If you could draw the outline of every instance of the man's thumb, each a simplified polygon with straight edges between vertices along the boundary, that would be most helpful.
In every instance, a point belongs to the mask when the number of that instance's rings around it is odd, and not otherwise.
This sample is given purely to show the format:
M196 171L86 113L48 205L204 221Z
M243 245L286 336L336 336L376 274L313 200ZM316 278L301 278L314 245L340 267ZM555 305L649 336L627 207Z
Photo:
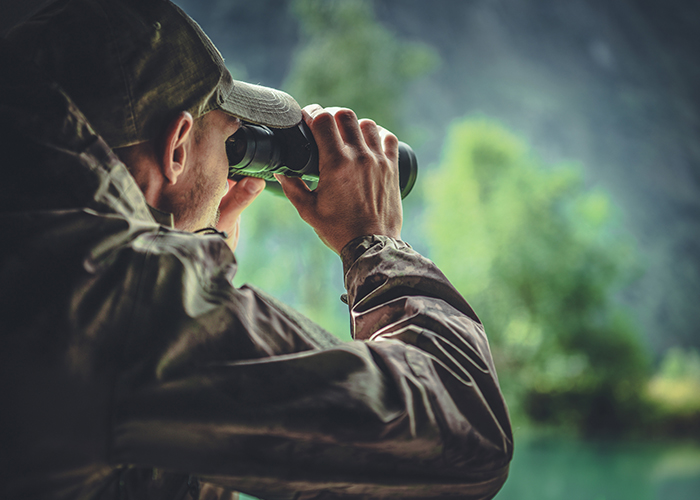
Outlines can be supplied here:
M280 182L285 195L300 213L304 208L310 202L313 195L306 184L300 178L291 178L278 174L274 174L276 179Z
M237 218L241 213L262 191L265 185L265 181L261 179L247 177L237 182L229 181L229 191L223 198L220 205L221 216L228 218Z

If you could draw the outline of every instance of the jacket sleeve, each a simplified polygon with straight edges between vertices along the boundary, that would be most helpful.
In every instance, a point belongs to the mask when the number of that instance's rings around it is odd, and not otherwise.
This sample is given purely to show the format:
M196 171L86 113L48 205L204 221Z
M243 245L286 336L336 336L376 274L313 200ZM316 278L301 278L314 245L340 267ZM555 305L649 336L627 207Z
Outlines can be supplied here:
M116 384L112 452L111 461L194 473L209 482L264 498L434 498L440 496L465 499L492 498L505 481L512 452L512 435L484 330L471 308L431 262L400 241L378 236L356 239L342 253L355 342L332 342L316 327L253 288L209 291L207 296L189 298L181 287L198 279L186 275L203 266L190 265L193 258L173 259L171 252L150 249L134 319L134 329L143 328L143 316L160 318L146 332L132 336L124 358L132 361ZM182 299L186 315L172 304ZM145 361L143 352L154 353ZM159 335L166 340L154 342Z

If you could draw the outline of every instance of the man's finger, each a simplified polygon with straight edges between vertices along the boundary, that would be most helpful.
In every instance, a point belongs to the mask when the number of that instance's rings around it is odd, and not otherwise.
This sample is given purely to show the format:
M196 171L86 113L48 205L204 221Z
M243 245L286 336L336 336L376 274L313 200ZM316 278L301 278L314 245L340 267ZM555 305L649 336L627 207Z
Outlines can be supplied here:
M243 211L263 190L265 186L265 180L251 177L244 177L246 178L232 184L228 192L222 199L220 206L221 217L219 226L226 230L227 225L233 225Z
M305 106L301 111L305 112L311 116L312 118L320 112L322 112L324 108L322 107L318 104L312 104Z
M367 119L362 119L359 123L362 132L367 145L373 152L382 154L383 150L381 140L378 128L374 121Z
M311 115L313 119L309 126L316 141L318 147L320 159L327 158L335 158L338 153L345 147L334 116L325 110L321 111ZM320 161L319 166L320 170L330 163L329 162ZM334 163L331 160L330 164Z
M364 139L356 114L351 109L341 109L335 112L335 121L337 122L339 131L344 142L355 147L362 145L364 143Z
M274 174L276 179L280 182L285 195L295 207L303 219L308 210L308 206L313 202L314 194L302 180L298 178L289 178L279 174Z
M382 142L383 140L383 149L387 157L398 164L399 148L399 141L397 137L393 134L387 131L387 133L383 135Z

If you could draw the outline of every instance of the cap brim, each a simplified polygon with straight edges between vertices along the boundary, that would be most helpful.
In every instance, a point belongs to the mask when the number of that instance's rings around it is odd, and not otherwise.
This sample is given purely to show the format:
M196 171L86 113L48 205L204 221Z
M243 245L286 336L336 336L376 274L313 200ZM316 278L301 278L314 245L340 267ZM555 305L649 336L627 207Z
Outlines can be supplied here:
M270 88L234 80L232 90L220 105L220 109L245 121L274 128L289 128L298 124L302 119L301 108L294 98L284 92Z

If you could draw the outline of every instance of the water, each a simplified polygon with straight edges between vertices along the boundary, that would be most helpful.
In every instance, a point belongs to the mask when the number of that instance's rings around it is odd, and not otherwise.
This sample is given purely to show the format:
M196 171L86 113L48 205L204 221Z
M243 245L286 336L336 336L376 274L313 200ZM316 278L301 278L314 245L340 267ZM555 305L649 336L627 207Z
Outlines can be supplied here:
M557 437L518 439L508 481L496 499L501 500L700 500L700 445L688 442L664 443L606 441L587 441Z
M558 437L534 437L516 439L516 450L508 480L495 500L700 500L700 444L678 442L653 443L647 442L589 441ZM241 500L256 500L252 496L241 495Z

